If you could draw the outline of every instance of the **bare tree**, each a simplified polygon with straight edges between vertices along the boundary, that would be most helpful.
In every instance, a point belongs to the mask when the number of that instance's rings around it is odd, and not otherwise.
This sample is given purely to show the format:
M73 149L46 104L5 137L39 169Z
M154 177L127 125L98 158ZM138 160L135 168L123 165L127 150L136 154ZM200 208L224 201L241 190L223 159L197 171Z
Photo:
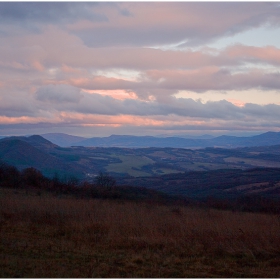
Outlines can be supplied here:
M115 179L111 176L102 172L101 171L97 177L96 176L95 183L96 185L102 187L113 187L117 184L116 183Z

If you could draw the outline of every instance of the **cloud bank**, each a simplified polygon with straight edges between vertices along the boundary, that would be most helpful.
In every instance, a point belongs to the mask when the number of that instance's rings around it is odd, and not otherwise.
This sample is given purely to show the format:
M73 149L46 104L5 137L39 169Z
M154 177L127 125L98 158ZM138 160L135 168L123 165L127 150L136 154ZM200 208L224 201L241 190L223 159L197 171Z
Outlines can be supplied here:
M216 48L207 46L214 41L260 28L280 30L280 5L276 2L201 3L189 2L138 3L128 2L121 3L41 2L1 2L0 10L0 135L23 132L25 128L37 132L51 132L57 130L80 135L96 133L108 135L112 133L157 134L165 131L184 132L190 130L249 130L256 131L279 130L280 82L280 49L275 45L264 42L263 46L246 45L241 42ZM254 97L248 102L245 98L246 94ZM272 96L264 102L263 95Z

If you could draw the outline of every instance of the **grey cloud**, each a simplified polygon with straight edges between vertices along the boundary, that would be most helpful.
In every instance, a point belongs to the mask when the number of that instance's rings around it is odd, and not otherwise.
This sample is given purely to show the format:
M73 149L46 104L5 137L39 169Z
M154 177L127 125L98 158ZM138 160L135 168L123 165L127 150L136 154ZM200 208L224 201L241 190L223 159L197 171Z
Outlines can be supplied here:
M280 106L273 104L265 105L247 104L243 107L239 107L225 100L217 101L210 101L206 103L203 103L199 100L187 99L171 97L163 103L156 101L144 101L132 99L118 100L108 96L102 96L98 94L89 94L83 93L83 98L77 103L68 103L58 102L52 104L52 109L59 111L66 111L87 114L112 115L126 115L149 116L165 116L172 115L184 117L207 119L218 119L226 121L237 120L259 119L262 118L267 120L280 117Z
M39 88L36 92L36 99L42 101L48 101L52 103L60 102L65 103L78 103L81 99L84 96L80 93L80 89L74 87L69 85L46 85L48 86L43 86Z
M107 21L106 15L94 13L92 9L99 3L81 2L0 2L0 22L8 24L22 24L26 25L30 27L37 24L37 23L42 24L51 23L49 24L62 23L72 23L78 20L85 19L92 21Z
M198 100L169 97L161 102L157 100L153 101L144 101L133 99L118 100L108 96L104 96L97 94L89 94L78 89L67 85L50 85L40 87L34 95L35 99L31 99L31 95L22 94L12 95L2 94L0 101L1 116L16 117L27 116L49 118L54 114L61 112L68 112L84 114L115 115L128 115L154 117L163 117L167 120L172 116L184 117L194 119L208 120L213 119L228 122L239 121L244 122L251 121L272 121L280 118L280 106L275 104L261 105L251 103L247 103L244 107L239 107L225 100L217 101L211 101L204 103Z
M118 27L114 22L111 25L101 26L85 30L81 30L74 33L78 36L90 47L119 46L147 46L162 45L180 43L182 47L187 46L196 46L211 42L221 37L228 36L232 36L240 32L269 23L272 25L278 25L280 21L278 3L234 3L228 2L210 3L202 3L188 2L186 3L176 3L176 9L172 10L174 3L135 3L134 7L136 11L139 7L143 9L141 17L142 24L133 27L123 26ZM174 19L171 21L164 21L164 11L162 15L159 6L163 6L173 12ZM163 20L160 24L145 16L145 10L154 10L157 15L155 19L161 16ZM180 21L180 24L176 23L175 13L182 15L185 14L186 21ZM192 18L194 22L189 22L187 18ZM217 19L220 19L220 25L217 25ZM147 24L150 20L151 22L147 27Z
M176 71L170 75L163 72L158 74L154 77L151 76L152 82L146 83L146 88L144 82L139 86L143 89L150 90L150 94L155 86L159 88L168 89L174 93L179 90L188 90L200 93L206 92L210 90L240 90L258 88L265 90L276 89L280 89L280 73L267 73L263 71L253 71L245 73L233 74L228 70L224 69L211 71L205 71L203 69L194 73L186 71L181 73ZM164 80L159 85L157 82L160 77ZM152 86L147 87L148 83ZM142 91L140 97L144 94ZM137 91L137 84L136 86L136 93Z
M117 47L122 47L149 46L170 44L176 42L181 41L185 36L180 32L176 32L170 30L166 30L166 28L149 26L151 27L148 29L141 29L140 27L130 28L119 28L118 26L102 27L91 29L81 30L77 32L72 32L77 36L82 39L85 44L89 47L97 48L104 47L112 46Z
M262 129L266 130L270 128L274 129L278 127L280 115L280 106L275 104L261 105L248 103L243 107L236 106L225 100L220 101L203 103L199 100L187 99L177 99L173 97L169 97L169 102L161 103L154 101L149 102L129 99L123 100L116 100L111 97L92 94L83 93L84 97L78 103L58 101L51 103L42 99L36 103L36 100L28 100L33 107L33 115L40 117L45 117L49 111L48 119L52 122L52 116L58 116L60 111L73 113L114 116L115 115L130 115L146 117L165 122L166 120L168 124L160 127L150 126L155 132L158 129L165 130L202 129L241 130L247 129L251 130ZM28 128L41 129L51 129L57 127L65 128L68 127L77 127L83 123L83 119L79 118L62 118L59 122L53 123L20 124L6 125L0 125L0 130ZM23 109L26 105L19 110L15 107L10 112L9 116L16 117L27 114ZM12 107L5 107L1 102L1 112L7 112ZM187 120L191 123L187 125L180 125L181 122L186 123ZM201 122L195 125L192 120ZM142 125L148 130L149 126ZM170 123L174 123L171 127Z
M133 14L127 9L121 9L120 12L121 15L127 17L133 16Z
M69 23L74 23L79 20L88 20L94 22L106 22L106 24L75 30L75 28L71 31L83 40L85 44L91 47L126 46L149 46L181 43L189 46L200 45L224 36L231 36L242 31L269 23L272 25L279 25L280 21L279 12L279 5L276 3L245 3L217 2L201 3L189 2L175 3L167 2L162 3L158 2L152 3L109 3L87 2L0 2L0 22L2 26L6 24L11 25L15 25L27 28L37 33L44 24L61 25L66 25ZM115 9L121 18L125 17L132 20L124 25L113 17L107 16L108 7ZM170 12L171 19L164 21L166 9ZM217 26L217 17L222 22ZM149 12L154 10L155 16ZM4 28L1 32L5 34ZM137 13L138 9L142 12ZM180 18L176 19L179 14ZM190 17L193 21L189 21ZM164 8L162 11L160 7Z
M120 79L93 76L84 80L82 78L80 82L70 81L72 85L83 88L93 90L108 90L121 89L135 92L140 99L148 100L150 96L153 96L159 100L163 100L167 97L175 94L181 90L187 90L195 92L202 93L212 90L245 90L258 88L263 90L280 89L280 73L271 73L259 70L250 71L246 73L241 73L233 74L227 69L219 69L215 68L207 69L202 68L198 71L178 70L158 70L147 71L139 81L128 81Z
M3 90L1 91L0 92L0 116L11 117L20 117L25 116L32 117L36 116L37 110L37 109L31 96L30 96L24 92L22 92L18 90L9 90L9 92Z
M202 10L205 16L204 20L207 25L203 26L203 28L197 28L191 29L192 32L188 35L188 40L181 44L180 47L204 45L206 43L210 43L224 36L231 36L250 29L257 28L264 25L279 26L280 22L280 18L279 14L280 8L276 3L260 2L256 3L244 2L208 2L206 3L190 3L190 5L194 14L201 14ZM216 23L218 18L223 24L219 28L210 22ZM225 24L225 28L221 27Z

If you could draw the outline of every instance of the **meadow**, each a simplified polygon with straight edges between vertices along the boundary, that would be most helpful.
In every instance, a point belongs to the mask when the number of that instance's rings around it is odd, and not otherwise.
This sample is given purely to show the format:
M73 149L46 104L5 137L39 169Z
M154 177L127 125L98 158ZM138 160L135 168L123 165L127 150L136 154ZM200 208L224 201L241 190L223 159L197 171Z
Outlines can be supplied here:
M0 254L0 277L38 278L65 277L115 277L143 278L154 277L265 277L280 277L280 215L226 211L216 209L157 204L146 202L100 199L84 199L71 197L67 195L56 195L43 191L0 188L0 233L1 237Z

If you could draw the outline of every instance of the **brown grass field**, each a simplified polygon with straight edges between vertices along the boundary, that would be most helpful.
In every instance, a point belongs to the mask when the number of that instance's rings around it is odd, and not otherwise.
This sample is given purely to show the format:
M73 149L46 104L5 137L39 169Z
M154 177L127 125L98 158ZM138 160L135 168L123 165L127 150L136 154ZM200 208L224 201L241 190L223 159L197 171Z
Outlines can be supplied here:
M10 189L0 188L0 233L1 237L0 252L0 277L40 278L67 277L82 278L86 277L135 278L218 277L280 278L280 217L275 215L225 211L210 209L160 205L148 203L90 199L77 199L69 197L56 197L51 194L42 194Z

